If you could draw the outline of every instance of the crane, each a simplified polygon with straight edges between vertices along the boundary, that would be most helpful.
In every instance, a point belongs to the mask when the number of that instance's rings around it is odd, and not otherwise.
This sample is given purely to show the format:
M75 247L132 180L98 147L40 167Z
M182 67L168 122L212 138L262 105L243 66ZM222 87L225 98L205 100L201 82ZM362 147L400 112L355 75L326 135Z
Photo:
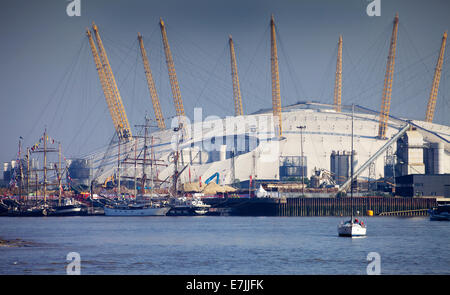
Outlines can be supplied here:
M281 107L280 86L278 64L278 59L275 28L274 17L272 14L270 23L271 31L271 66L272 88L272 93L273 113L275 128L276 135L280 138L282 137L282 120Z
M100 59L101 60L104 74L104 78L108 85L108 96L105 92L105 98L107 95L110 101L109 106L113 107L113 112L114 116L113 120L115 123L115 127L118 134L120 140L128 140L132 139L132 133L130 127L123 104L115 79L104 47L98 31L98 27L93 23L92 27L99 51Z
M428 102L426 114L426 121L431 123L433 120L435 108L437 97L439 86L441 74L443 62L446 43L447 36L447 32L444 32L442 39L442 41L439 55L432 84L432 87L430 92L430 96Z
M183 118L185 114L183 103L181 96L180 90L177 77L175 70L174 63L167 36L165 25L162 19L160 19L160 26L162 37L163 44L166 58L166 62L168 69L170 83L177 117L178 117L178 124L183 124Z
M231 65L231 71L233 87L234 104L235 112L235 116L242 116L243 114L242 100L239 82L235 52L233 41L231 35L229 35L229 45L230 49Z
M217 172L215 173L208 178L205 182L206 186L207 185L215 178L216 178L216 182L218 185L219 181L219 173Z
M336 68L336 75L334 93L334 101L335 109L338 113L339 112L341 111L341 104L342 84L342 43L343 43L342 39L342 35L339 36L338 47L337 61Z
M399 20L398 13L395 14L394 22L389 51L386 69L386 71L382 96L382 102L379 121L379 126L378 137L381 139L385 139L386 137L387 124L389 116L390 109L390 105L392 90L392 86L394 71L396 51L396 45L398 28L398 24Z
M138 32L138 40L140 47L145 73L150 94L157 124L160 130L164 130L166 128L164 120L161 109L160 104L155 85L150 67L149 62L145 48L143 43L143 39L142 35Z

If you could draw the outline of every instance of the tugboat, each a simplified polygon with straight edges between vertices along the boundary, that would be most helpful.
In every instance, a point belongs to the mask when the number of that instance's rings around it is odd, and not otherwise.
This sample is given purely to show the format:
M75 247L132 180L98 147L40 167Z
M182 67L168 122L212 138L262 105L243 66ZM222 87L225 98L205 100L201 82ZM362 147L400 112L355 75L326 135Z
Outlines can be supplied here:
M438 205L438 207L434 208L429 210L430 218L431 221L450 221L450 205L448 204L444 205Z

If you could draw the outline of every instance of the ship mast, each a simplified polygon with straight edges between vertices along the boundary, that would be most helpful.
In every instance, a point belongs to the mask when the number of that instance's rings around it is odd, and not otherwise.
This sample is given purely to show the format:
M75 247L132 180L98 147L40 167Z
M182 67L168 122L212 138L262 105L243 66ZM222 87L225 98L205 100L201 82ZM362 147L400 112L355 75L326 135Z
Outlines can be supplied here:
M23 174L22 162L21 155L21 138L23 137L20 137L19 142L18 158L19 162L18 164L19 166L19 176L18 178L20 179L19 186L19 200L22 200L22 192Z
M354 133L353 135L354 129L354 104L352 104L352 120L351 127L352 131L351 138L351 154L350 158L351 164L350 162L351 178L351 185L350 183L351 189L351 220L353 224L353 186L354 182L353 178L354 170L353 164L354 162L353 158L354 156L354 140L353 142Z
M151 193L153 193L154 179L153 175L153 171L154 167L164 164L158 164L158 162L162 162L162 160L155 160L153 154L153 137L149 131L149 127L159 127L155 125L150 125L150 120L146 114L145 119L145 124L141 125L135 125L135 127L142 127L144 130L144 136L138 135L132 136L136 140L134 144L135 144L134 161L126 161L126 158L122 163L134 164L135 170L134 176L130 177L124 176L126 178L134 179L134 193L137 198L139 192L140 197L145 194L145 188L147 180L147 175L146 171L149 162L151 170L150 173L151 187L152 185ZM143 139L143 155L137 152L138 148L138 144L137 140L141 138ZM148 142L149 136L151 139L151 155L149 159L148 155ZM142 177L138 178L137 166L142 164ZM138 191L137 184L139 182L141 186Z
M47 135L46 130L45 128L44 135L44 151L43 149L44 156L44 168L43 166L44 172L44 179L43 183L44 187L44 206L47 202L46 203L47 185Z
M27 190L26 188L27 199L28 201L29 191L30 174L30 150L27 146L27 157L26 155L27 159Z
M121 194L121 171L120 157L121 153L120 149L121 145L121 141L119 139L118 144L118 175L118 195L120 198Z
M56 164L53 166L48 167L47 162L47 157L49 152L54 153L58 152L58 150L52 147L48 147L48 143L49 137L45 128L43 137L41 137L40 142L33 148L31 150L32 153L43 153L43 169L36 169L36 175L35 173L36 181L36 197L38 192L39 186L39 182L38 175L37 171L43 171L43 181L44 205L47 205L47 186L50 185L55 186L59 184L54 182L50 183L47 181L47 175L49 170L55 170L58 178L59 171L58 173L58 168ZM43 148L38 147L43 140ZM60 153L61 148L59 146L59 151ZM54 144L54 140L52 140L52 144ZM28 174L31 172L27 172Z
M59 166L57 170L58 183L59 191L58 206L61 206L62 188L62 183L61 166L61 143L58 143L58 162Z
M145 191L146 177L147 179L146 172L147 157L147 153L148 145L147 147L148 130L149 120L146 116L145 120L144 133L144 146L143 165L143 172L141 188L141 195L144 195Z
M152 197L153 195L154 182L154 178L153 169L154 169L153 165L154 159L155 161L153 147L154 145L153 136L151 136L151 152L150 159L150 170L151 176L150 174L151 180L151 188L150 193Z
M178 168L179 150L179 134L178 132L181 130L178 128L176 128L173 130L177 132L177 145L176 151L174 155L174 167L173 186L173 193L176 198L178 192L177 188L178 180Z
M135 199L137 196L137 163L137 144L138 138L135 137L134 140L135 140L134 161L134 166L135 170L134 177L134 193Z

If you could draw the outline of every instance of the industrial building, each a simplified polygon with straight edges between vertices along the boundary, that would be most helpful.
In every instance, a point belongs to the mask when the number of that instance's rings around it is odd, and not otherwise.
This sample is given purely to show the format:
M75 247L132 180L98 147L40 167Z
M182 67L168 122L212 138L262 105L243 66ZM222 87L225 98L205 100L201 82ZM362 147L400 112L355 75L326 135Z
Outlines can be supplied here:
M450 185L450 174L431 174L427 175L423 174L412 174L408 175L396 177L396 193L401 196L408 197L421 197L425 196L436 197L450 197L446 191Z
M27 166L28 164L26 160L22 159L20 161L14 160L13 160L9 162L4 162L3 165L3 180L5 185L6 185L10 184L12 179L15 177L17 178L20 173L20 165L23 170L24 178L26 177ZM39 169L39 162L36 158L31 158L29 163L30 167L28 167L30 171L33 170Z
M70 181L87 186L91 185L90 184L90 180L92 179L92 165L89 159L72 159L67 161L68 169L68 176L70 177Z

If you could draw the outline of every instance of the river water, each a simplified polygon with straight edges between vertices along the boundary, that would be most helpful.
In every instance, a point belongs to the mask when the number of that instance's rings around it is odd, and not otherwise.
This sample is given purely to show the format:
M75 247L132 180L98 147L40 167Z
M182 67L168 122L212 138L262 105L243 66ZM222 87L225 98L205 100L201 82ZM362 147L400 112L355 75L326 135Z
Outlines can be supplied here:
M0 217L0 238L9 240L20 239L30 243L25 246L15 247L0 246L0 274L66 274L66 269L70 261L66 260L68 252L77 252L80 256L81 274L181 274L186 275L209 274L289 275L306 274L366 274L368 265L367 255L371 252L377 252L380 258L379 269L382 274L450 274L450 223L433 221L425 217L364 217L368 236L363 238L345 238L337 236L337 225L343 218L331 217L215 217L211 216L193 217L126 217L85 216L81 217Z

